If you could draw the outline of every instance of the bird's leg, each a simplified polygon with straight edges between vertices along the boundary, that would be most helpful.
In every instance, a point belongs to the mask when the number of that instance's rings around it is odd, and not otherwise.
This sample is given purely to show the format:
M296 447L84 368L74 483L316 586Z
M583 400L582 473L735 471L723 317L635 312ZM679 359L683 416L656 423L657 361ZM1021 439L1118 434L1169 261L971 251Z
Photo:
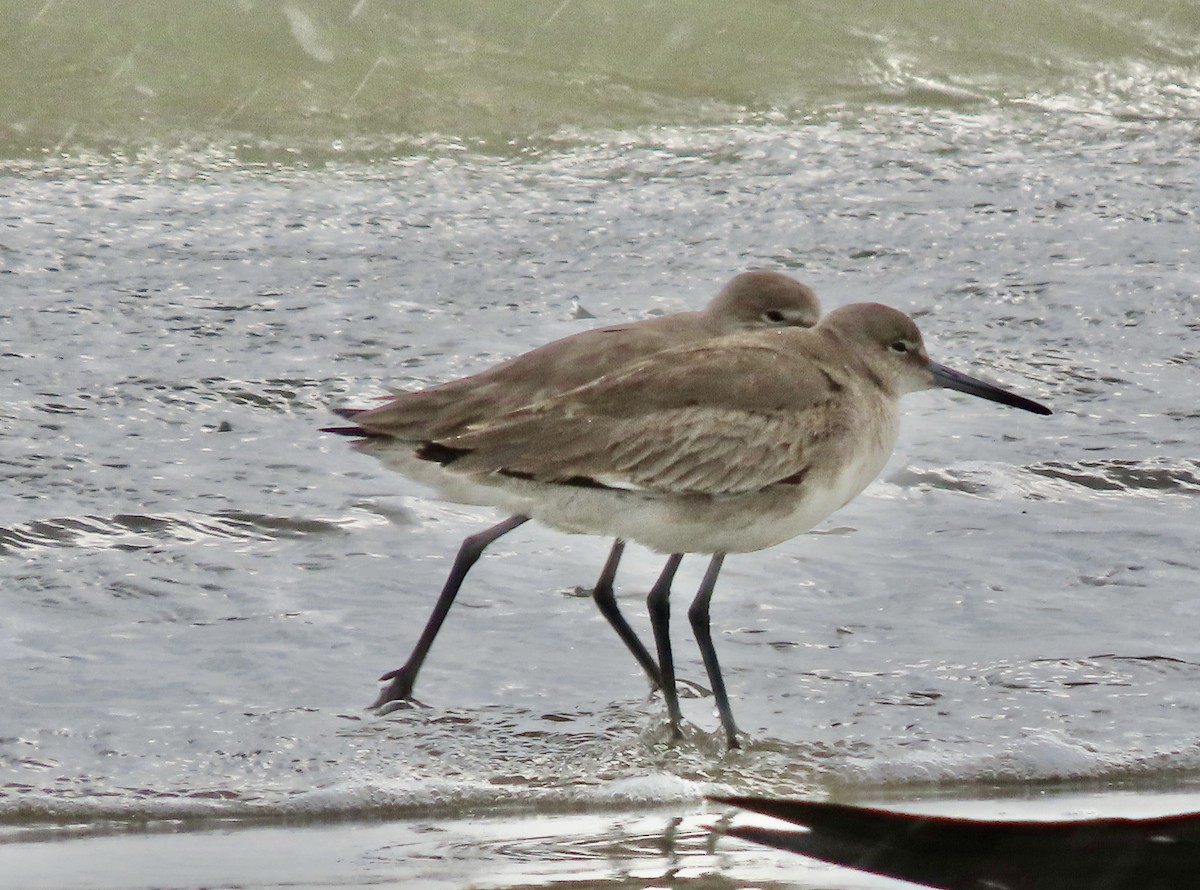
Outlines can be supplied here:
M734 721L724 682L711 636L709 607L712 595L725 555L717 552L713 556L697 594L689 608L688 615L709 679L722 725L730 748L740 747L737 735L738 731Z
M624 548L624 541L616 539L592 593L593 599L602 614L638 662L650 681L652 690L662 687L662 679L658 665L619 610L614 591L614 582L616 573Z
M489 545L499 538L528 521L528 516L516 515L488 529L468 537L463 541L447 579L430 616L411 654L403 666L380 677L380 681L391 681L382 691L370 709L376 709L390 702L410 699L417 676L468 572Z
M682 559L682 554L671 554L648 596L647 604L658 654L659 668L661 675L661 688L666 702L673 739L681 738L680 724L682 717L678 700L669 631L670 606L669 599L672 581Z

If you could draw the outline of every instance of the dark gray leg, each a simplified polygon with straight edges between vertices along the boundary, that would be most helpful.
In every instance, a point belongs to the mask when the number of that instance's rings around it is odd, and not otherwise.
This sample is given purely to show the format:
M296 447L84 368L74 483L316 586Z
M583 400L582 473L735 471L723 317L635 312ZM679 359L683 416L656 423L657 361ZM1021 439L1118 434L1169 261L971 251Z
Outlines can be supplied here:
M657 649L662 691L665 699L673 738L681 738L680 724L682 717L678 700L669 631L670 606L669 599L672 581L682 559L683 554L671 554L647 598L647 604Z
M614 582L617 569L624 547L624 541L616 539L593 591L592 597L600 611L638 662L649 679L652 689L661 688L662 684L661 676L658 666L619 610L614 591Z
M709 610L711 597L724 559L724 554L718 553L713 556L698 592L688 611L689 620L699 647L712 689L720 718L730 748L738 748L737 728L735 724L711 635Z
M489 545L499 538L528 521L529 517L516 515L484 531L468 537L463 542L439 597L419 639L405 664L400 668L389 672L380 677L380 681L392 681L382 691L370 708L376 709L389 702L410 699L417 676L468 572Z

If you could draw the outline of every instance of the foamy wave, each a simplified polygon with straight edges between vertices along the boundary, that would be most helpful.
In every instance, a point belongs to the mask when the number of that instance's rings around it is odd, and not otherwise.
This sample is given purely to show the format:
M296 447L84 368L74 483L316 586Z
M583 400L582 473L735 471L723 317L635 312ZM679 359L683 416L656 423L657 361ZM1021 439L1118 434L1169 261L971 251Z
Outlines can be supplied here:
M118 0L81 11L73 4L45 3L8 17L10 63L0 75L9 103L0 156L39 157L95 151L131 156L189 144L199 158L216 145L249 161L298 163L363 156L383 158L440 148L480 147L499 152L563 131L627 130L650 125L726 125L760 116L804 119L830 109L885 103L927 108L985 106L1014 101L1057 114L1101 115L1114 119L1193 119L1200 101L1195 72L1197 30L1170 0L1151 1L1129 12L1113 4L1027 0L998 4L975 0L953 6L748 3L736 10L717 0L690 4L688 15L638 0L577 0L551 9L539 2L471 5L356 3L353 8L275 0L236 4L193 4L185 10L150 0Z

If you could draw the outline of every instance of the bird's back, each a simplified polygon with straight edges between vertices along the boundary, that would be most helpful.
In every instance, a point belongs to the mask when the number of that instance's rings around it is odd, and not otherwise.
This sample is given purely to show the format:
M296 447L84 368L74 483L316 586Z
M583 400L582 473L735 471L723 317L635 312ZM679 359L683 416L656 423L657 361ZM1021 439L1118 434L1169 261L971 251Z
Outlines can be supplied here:
M420 441L453 435L481 421L569 391L664 350L706 339L713 336L700 312L687 312L582 332L542 346L479 373L416 392L398 393L382 407L354 414L353 420L369 433L388 436L404 441Z

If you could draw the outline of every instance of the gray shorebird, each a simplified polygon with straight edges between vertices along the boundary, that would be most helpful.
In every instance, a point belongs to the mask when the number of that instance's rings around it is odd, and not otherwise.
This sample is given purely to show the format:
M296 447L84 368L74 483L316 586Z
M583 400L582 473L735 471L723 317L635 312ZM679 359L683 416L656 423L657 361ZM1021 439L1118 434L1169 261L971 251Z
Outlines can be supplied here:
M810 288L784 274L750 270L731 279L704 309L585 331L542 346L482 372L420 391L396 393L384 405L371 409L339 409L335 412L357 425L323 430L362 438L355 448L378 459L387 467L432 486L452 501L502 508L510 518L464 540L431 615L406 664L380 678L386 685L372 708L411 698L418 674L469 570L491 543L529 520L527 498L502 486L482 483L415 456L419 444L452 436L520 408L560 395L663 350L752 330L814 326L820 317L820 304ZM593 591L593 600L655 687L662 683L659 667L618 609L613 586L625 542L616 539ZM681 555L672 555L650 598L665 598Z
M681 553L706 553L714 556L688 612L729 746L738 746L737 731L710 632L709 603L725 554L758 551L802 534L855 497L881 472L897 440L901 395L941 386L1042 415L1052 413L1040 404L931 361L915 323L903 313L880 304L864 303L837 308L811 329L789 328L735 334L666 350L572 390L471 424L456 434L431 437L410 455L443 468L447 477L501 490L523 504L521 513L558 530L628 539L671 556L664 574L672 574ZM673 732L677 737L681 720L669 640L667 595L652 592L649 602L664 695Z

